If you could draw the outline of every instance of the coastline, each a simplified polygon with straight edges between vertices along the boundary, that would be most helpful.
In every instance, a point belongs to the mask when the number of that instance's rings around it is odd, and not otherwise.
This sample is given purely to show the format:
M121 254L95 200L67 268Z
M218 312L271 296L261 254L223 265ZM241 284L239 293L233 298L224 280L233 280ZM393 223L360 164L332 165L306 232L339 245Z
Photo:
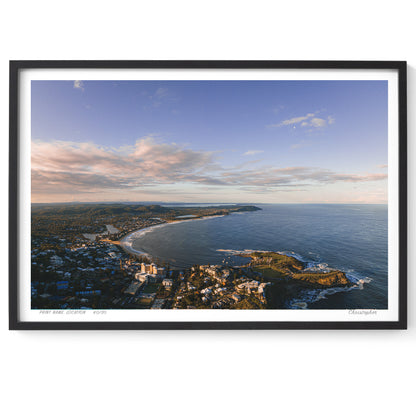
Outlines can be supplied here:
M206 216L195 218L183 219L176 221L167 221L160 224L156 224L151 226L138 229L131 232L118 241L114 241L113 243L120 246L129 254L138 256L148 257L146 258L151 259L154 257L149 253L144 252L136 250L132 247L134 240L142 235L147 233L157 228L161 228L170 225L193 221L204 220L223 217L226 215L212 215L210 216Z
M310 286L305 288L291 298L286 299L285 304L287 309L309 309L309 305L319 302L324 302L333 295L341 295L342 293L353 292L363 289L366 284L373 280L365 275L353 273L349 270L342 272L349 281L349 285L331 285L319 287ZM155 261L156 258L152 254L137 250L132 247L135 240L144 234L158 228L177 223L215 218L226 216L224 215L213 215L202 217L167 221L163 223L142 228L132 231L117 242L128 254L145 257L151 261ZM282 251L278 250L272 252L286 256L291 257L304 263L304 271L325 273L335 270L320 260L312 260L292 251ZM271 250L253 249L236 250L228 249L217 249L216 251L233 255L245 257L255 252L262 252L266 253Z

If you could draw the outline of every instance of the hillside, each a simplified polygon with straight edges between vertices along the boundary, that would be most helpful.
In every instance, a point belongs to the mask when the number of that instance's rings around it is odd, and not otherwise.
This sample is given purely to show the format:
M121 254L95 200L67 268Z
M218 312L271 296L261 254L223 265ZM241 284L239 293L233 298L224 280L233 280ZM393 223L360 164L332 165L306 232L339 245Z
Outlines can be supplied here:
M344 272L338 270L334 270L327 272L313 272L309 270L305 270L305 263L293 257L273 252L254 252L244 256L251 257L250 267L256 272L260 273L264 278L273 281L280 280L284 280L288 282L298 283L318 287L349 286L351 283L346 276Z

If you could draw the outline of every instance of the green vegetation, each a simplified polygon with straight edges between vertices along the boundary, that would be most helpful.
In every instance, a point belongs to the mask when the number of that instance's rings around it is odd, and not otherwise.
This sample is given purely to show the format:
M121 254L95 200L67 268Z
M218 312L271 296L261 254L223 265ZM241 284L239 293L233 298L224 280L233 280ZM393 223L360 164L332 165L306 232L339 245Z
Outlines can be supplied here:
M160 205L115 204L54 204L50 205L40 204L32 204L32 214L39 216L48 216L52 217L59 216L63 217L66 216L110 216L128 214L128 215L159 214L169 214L173 218L179 215L193 215L197 216L206 215L223 215L232 212L257 211L261 209L254 206L226 206L204 207L164 207Z
M55 235L69 239L70 242L74 242L84 234L103 234L107 233L106 225L111 225L120 230L120 232L112 235L111 239L116 240L121 238L127 233L137 229L168 221L178 221L180 216L192 216L197 219L204 216L227 215L233 212L255 211L261 209L254 206L242 206L190 207L164 207L159 205L118 204L32 204L32 237L43 237L50 238ZM45 246L41 249L54 248L53 246L48 247L49 241L42 241Z
M145 298L141 298L136 304L140 307L145 308L149 308L153 302L153 299Z
M260 273L264 278L269 279L280 279L285 278L287 277L287 273L279 269L277 269L270 267L266 265L256 265L258 266L253 266L253 270L256 272Z
M293 279L306 282L312 284L324 286L336 286L349 285L350 283L343 272L335 270L337 271L333 271L326 273L296 273L292 275Z
M230 309L266 309L266 306L256 298L254 296L250 296L231 306Z
M143 293L147 294L159 292L158 291L160 287L160 284L147 284L142 291Z
M252 258L251 265L254 271L259 272L263 277L271 279L279 279L286 278L294 272L302 270L304 268L304 264L296 258L272 252L255 252L243 256L248 256Z
M295 270L302 270L304 267L304 263L300 261L293 257L273 252L254 252L249 255L253 259L253 263L266 264L270 265L273 269L288 269L292 271Z
M311 285L323 287L338 286L345 286L351 284L343 272L336 270L328 272L320 272L304 271L305 264L293 257L273 252L254 252L243 256L252 258L250 265L254 271L260 273L265 279L269 279L275 282L278 280L290 281L295 284Z

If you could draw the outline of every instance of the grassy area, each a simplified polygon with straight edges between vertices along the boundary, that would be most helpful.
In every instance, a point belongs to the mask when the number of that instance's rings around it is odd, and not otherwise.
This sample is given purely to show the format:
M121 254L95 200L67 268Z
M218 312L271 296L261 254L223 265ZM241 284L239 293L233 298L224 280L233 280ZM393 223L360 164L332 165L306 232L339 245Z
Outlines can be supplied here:
M137 305L144 307L148 307L152 304L153 300L151 299L144 298L140 299L137 303Z
M251 298L246 298L237 303L230 308L232 309L265 309L265 306L257 299L253 297L249 297Z
M285 278L288 274L281 270L275 269L265 265L256 265L253 269L253 270L262 274L264 278L269 278L273 279L277 278L282 279L280 278Z
M156 293L159 290L160 284L148 284L143 290L142 292L146 294L152 293Z
M255 252L248 254L252 259L251 265L253 269L261 274L264 278L277 281L277 279L288 277L292 280L296 280L310 284L324 286L339 286L350 285L349 281L343 272L336 270L327 273L304 271L304 263L291 256L288 256L273 252Z
M299 280L314 284L318 284L324 286L348 285L351 284L343 272L336 270L326 273L296 273L292 275L293 279Z
M302 270L304 266L302 262L293 257L284 255L278 253L272 252L255 252L250 255L253 259L254 262L258 262L261 264L267 264L274 267L274 268Z

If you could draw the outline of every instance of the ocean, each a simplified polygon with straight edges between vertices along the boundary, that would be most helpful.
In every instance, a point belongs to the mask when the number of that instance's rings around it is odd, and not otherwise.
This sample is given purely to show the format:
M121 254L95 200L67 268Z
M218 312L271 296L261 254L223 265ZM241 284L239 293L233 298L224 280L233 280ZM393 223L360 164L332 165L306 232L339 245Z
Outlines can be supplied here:
M255 204L261 211L237 213L225 216L198 220L189 220L163 225L139 232L131 237L132 249L151 255L158 262L165 262L176 268L185 268L197 264L221 264L240 265L245 263L245 259L236 255L240 251L264 250L280 252L294 256L305 262L313 269L326 270L332 268L342 270L355 285L352 289L334 288L323 290L307 290L300 299L294 299L287 305L294 308L301 304L306 304L308 309L386 309L388 305L387 292L388 237L387 222L388 212L387 205L292 204Z

